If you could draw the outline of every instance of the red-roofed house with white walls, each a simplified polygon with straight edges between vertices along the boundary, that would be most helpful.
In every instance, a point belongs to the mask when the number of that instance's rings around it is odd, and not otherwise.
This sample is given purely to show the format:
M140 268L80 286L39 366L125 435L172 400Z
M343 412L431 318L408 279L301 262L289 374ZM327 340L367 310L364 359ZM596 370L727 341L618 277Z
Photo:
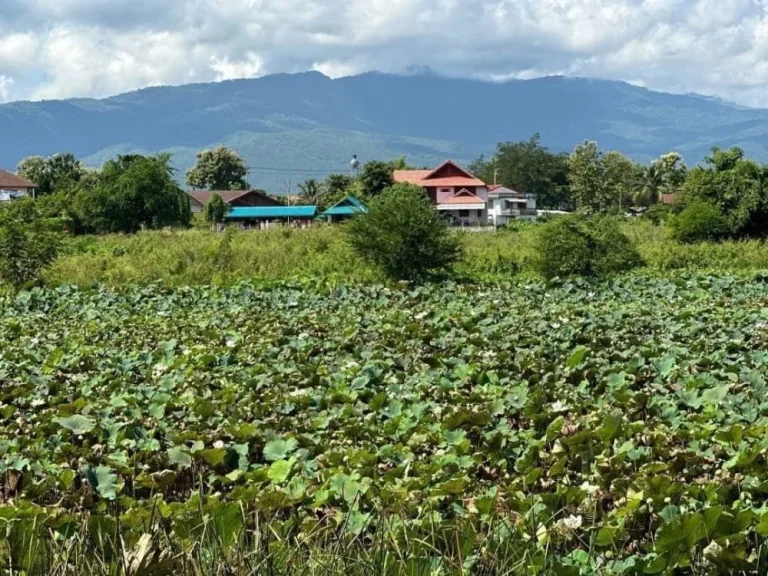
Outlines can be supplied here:
M488 188L486 184L453 161L447 161L433 170L398 170L394 172L394 181L413 184L423 188L432 202L440 212L448 217L455 225L488 225Z

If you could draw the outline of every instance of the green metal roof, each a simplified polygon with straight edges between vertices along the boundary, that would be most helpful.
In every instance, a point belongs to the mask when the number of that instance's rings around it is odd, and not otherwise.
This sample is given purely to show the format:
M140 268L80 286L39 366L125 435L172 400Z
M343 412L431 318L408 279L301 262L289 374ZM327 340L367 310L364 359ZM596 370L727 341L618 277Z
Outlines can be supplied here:
M266 207L240 207L232 208L227 215L227 219L258 219L301 218L313 218L317 213L317 206L270 206Z
M324 212L323 212L322 216L350 216L361 213L367 213L369 208L353 196L349 196Z

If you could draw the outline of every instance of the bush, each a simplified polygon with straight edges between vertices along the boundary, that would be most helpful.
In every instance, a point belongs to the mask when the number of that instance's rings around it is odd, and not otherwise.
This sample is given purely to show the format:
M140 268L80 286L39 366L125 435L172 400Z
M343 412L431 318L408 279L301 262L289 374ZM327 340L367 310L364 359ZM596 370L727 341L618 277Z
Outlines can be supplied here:
M731 231L728 222L717 206L703 202L696 202L689 205L671 221L672 238L684 243L695 243L705 241L718 241L727 237Z
M362 258L378 267L391 279L416 281L442 275L450 271L461 255L461 248L457 239L450 231L421 189L408 184L397 184L386 190L369 204L369 212L354 218L346 227L350 244Z
M672 209L669 205L661 204L654 204L648 208L648 210L643 214L643 218L650 221L655 225L659 225L668 219L673 214Z
M536 243L536 254L534 265L537 271L546 278L574 276L599 277L629 270L642 265L642 259L629 238L622 232L616 219L607 217L576 215L572 215L556 219L543 225L539 231Z

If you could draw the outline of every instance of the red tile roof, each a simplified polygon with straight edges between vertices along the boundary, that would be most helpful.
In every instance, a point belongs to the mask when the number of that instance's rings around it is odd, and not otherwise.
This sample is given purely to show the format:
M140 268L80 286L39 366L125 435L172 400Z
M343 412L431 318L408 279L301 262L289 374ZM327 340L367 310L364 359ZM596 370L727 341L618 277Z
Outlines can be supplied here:
M424 187L480 187L485 186L485 183L451 160L445 162L435 169L431 170L399 170L394 172L394 180L397 182L408 183ZM454 172L458 172L462 174L461 176L454 175L441 177L439 173L448 167L452 167Z
M485 200L473 194L469 193L462 194L456 195L440 203L440 205L451 204L449 205L474 204L486 204Z
M4 170L0 169L0 188L35 188L37 185L29 181Z

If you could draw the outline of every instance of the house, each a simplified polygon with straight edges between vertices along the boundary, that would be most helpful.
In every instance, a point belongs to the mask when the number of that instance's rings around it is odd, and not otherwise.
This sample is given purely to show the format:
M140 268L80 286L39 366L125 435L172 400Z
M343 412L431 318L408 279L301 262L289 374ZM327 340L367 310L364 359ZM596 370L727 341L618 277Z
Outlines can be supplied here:
M407 183L422 187L438 211L456 225L488 225L488 188L484 182L454 162L449 160L432 170L398 170L394 172L394 181L402 183Z
M233 190L221 191L194 190L186 192L190 200L190 207L193 214L202 212L204 208L214 194L218 194L224 201L232 207L275 206L281 206L281 203L260 190Z
M330 223L337 223L349 219L355 215L368 212L368 207L353 196L348 196L321 214L321 218L325 218Z
M34 196L36 185L29 181L4 170L0 169L0 201L9 201L28 196Z
M276 224L280 225L285 224L306 227L310 226L318 211L317 206L288 206L276 205L274 206L245 206L232 208L225 218L227 222L237 223L246 228L254 228L267 229Z
M497 227L506 225L510 220L520 219L534 221L537 217L537 209L535 196L522 193L501 185L490 185L488 191L489 218L493 223Z

